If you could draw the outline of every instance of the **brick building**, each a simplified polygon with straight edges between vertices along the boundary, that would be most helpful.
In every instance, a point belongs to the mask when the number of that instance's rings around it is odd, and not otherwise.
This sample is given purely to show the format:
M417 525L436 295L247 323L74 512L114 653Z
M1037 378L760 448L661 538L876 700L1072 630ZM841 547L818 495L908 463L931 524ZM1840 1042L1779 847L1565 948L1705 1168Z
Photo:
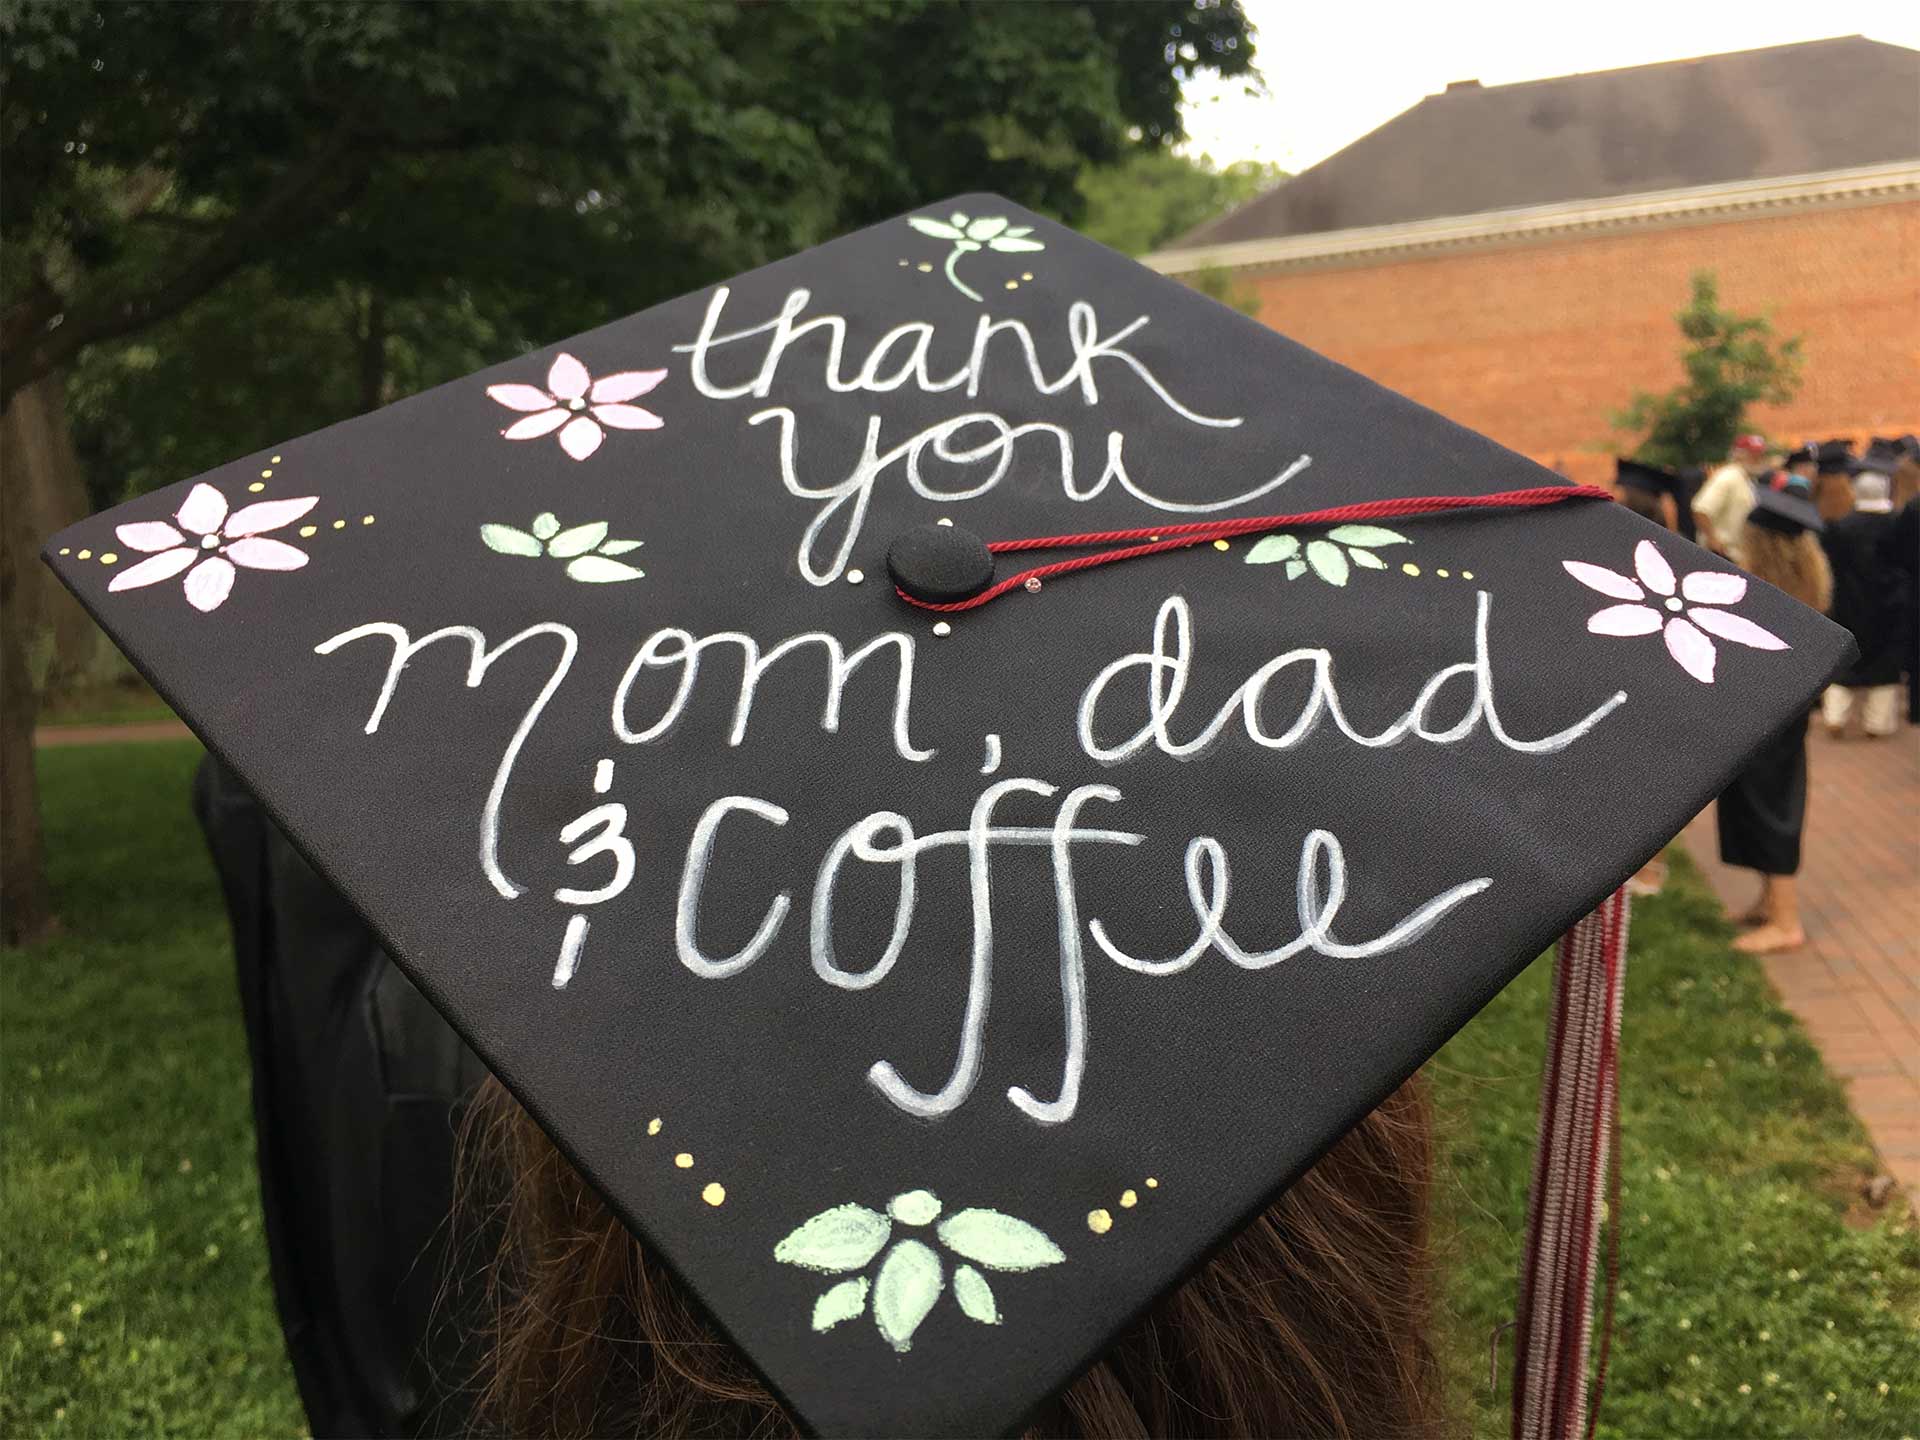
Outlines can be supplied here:
M1804 336L1805 382L1791 404L1757 411L1755 421L1776 439L1920 432L1920 52L1854 37L1496 87L1459 81L1303 173L1147 259L1171 275L1223 267L1259 299L1259 318L1288 335L1580 481L1608 480L1619 437L1608 421L1636 389L1662 390L1679 380L1677 312L1698 269L1716 271L1724 305L1771 313L1779 330Z

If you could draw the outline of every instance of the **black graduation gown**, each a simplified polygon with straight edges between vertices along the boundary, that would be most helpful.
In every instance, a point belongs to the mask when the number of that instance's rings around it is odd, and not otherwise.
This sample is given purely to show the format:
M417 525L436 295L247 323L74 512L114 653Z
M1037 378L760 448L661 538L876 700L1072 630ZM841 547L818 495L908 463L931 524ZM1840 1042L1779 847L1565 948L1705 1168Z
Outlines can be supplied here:
M1829 523L1821 539L1833 573L1833 600L1829 617L1853 631L1860 652L1856 663L1835 678L1838 684L1855 688L1898 683L1902 672L1904 629L1901 612L1900 575L1886 564L1883 543L1894 529L1895 516L1856 511Z
M315 1437L458 1433L466 1418L446 1386L469 1368L448 1315L465 1309L453 1292L433 1325L441 1296L453 1175L453 1135L459 1105L486 1074L480 1063L390 960L353 910L299 855L227 768L209 756L196 776L194 806L220 874L233 929L239 990L250 1051L262 1201L276 1301L303 1404Z
M1794 875L1799 868L1807 793L1807 716L1804 712L1766 743L1718 798L1716 812L1720 852L1723 863L1772 875Z
M1901 664L1906 675L1908 691L1908 719L1920 725L1920 496L1904 505L1881 538L1881 560L1894 576L1898 597L1901 638Z

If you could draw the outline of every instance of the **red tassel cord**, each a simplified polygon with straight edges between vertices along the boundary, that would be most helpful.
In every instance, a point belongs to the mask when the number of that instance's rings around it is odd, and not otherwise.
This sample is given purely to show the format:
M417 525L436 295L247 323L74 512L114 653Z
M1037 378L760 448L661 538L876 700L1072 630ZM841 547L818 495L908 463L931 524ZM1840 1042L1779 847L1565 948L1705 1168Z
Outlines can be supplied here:
M1105 545L1121 546L1028 569L998 581L976 595L951 603L926 602L896 590L902 600L922 609L946 614L975 609L1018 587L1086 569L1213 541L1292 528L1436 515L1458 511L1531 508L1578 500L1612 500L1609 491L1593 486L1552 485L1473 496L1426 496L1370 501L1293 514L1204 521L1177 525L987 542L987 549L994 554Z
M1549 1038L1542 1083L1540 1134L1529 1199L1528 1224L1517 1325L1512 1425L1514 1440L1578 1440L1591 1436L1609 1356L1613 1302L1618 1276L1618 1043L1629 915L1629 898L1622 888L1563 937L1556 953ZM1587 1368L1593 1333L1593 1294L1599 1250L1603 1186L1610 1192L1610 1245L1598 1372L1590 1393Z

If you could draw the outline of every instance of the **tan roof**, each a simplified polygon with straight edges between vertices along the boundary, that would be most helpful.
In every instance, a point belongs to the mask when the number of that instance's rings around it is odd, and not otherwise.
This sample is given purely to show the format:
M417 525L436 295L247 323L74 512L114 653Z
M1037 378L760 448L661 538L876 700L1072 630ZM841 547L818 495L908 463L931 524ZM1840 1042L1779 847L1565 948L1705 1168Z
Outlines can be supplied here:
M1180 238L1171 250L1788 175L1800 175L1920 158L1920 52L1855 36L1494 87L1458 82L1260 197Z

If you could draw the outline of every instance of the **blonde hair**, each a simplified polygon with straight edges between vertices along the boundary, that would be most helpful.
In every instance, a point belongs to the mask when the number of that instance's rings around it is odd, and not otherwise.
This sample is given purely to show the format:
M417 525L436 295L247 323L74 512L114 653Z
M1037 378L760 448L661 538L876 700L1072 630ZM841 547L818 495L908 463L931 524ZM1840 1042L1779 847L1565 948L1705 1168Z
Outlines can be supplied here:
M1750 523L1745 528L1743 540L1744 564L1749 573L1824 614L1832 601L1832 573L1825 554L1813 532L1803 530L1790 534Z

